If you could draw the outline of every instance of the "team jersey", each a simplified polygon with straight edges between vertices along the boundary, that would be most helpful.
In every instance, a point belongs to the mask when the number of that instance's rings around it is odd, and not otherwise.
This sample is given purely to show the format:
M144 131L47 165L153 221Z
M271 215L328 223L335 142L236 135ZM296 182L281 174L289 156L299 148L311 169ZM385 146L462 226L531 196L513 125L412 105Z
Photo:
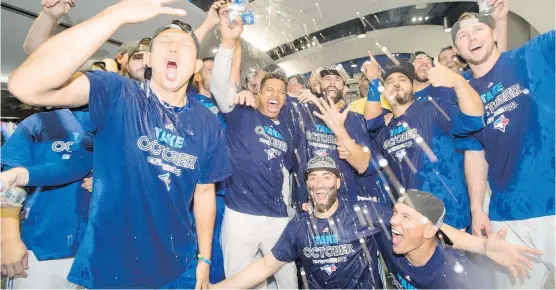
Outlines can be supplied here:
M312 289L336 289L340 288L349 289L365 289L382 288L380 274L382 270L377 257L377 244L374 237L381 232L389 230L389 223L391 216L391 209L379 203L368 201L362 201L355 203L347 203L339 198L339 206L336 212L328 219L319 219L306 213L297 216L289 222L272 251L275 258L283 262L292 262L300 258L302 269L302 278L307 281L307 286Z
M213 113L219 120L224 128L226 128L226 123L224 118L219 108L214 100L214 99L208 97L199 93L194 93L194 98Z
M395 288L400 289L484 289L493 288L492 280L487 276L490 272L475 265L462 253L450 247L445 247L437 245L433 254L425 264L421 266L415 266L403 255L395 254L392 250L392 242L382 233L374 237L378 245L392 281Z
M228 126L226 136L230 148L233 173L229 188L229 192L226 196L226 206L235 211L252 215L274 217L288 217L287 208L290 198L283 195L283 188L285 176L283 170L292 171L293 163L294 134L287 124L285 111L281 111L277 121L272 120L255 109L248 107L236 106L231 112L224 114Z
M444 202L447 211L446 213L445 222L455 228L462 229L470 225L469 199L463 171L463 154L456 152L455 141L451 133L462 134L475 131L484 127L484 117L473 117L465 115L461 112L451 96L433 101L411 103L403 115L395 117L375 134L376 148L371 149L373 156L381 155L386 159L396 178L405 189L416 189L432 193ZM374 171L373 166L369 166L369 170ZM395 186L395 182L391 178L390 182Z
M94 145L94 189L91 204L90 216L83 241L78 251L68 278L70 282L89 288L158 288L170 284L174 287L191 288L195 285L195 270L197 263L197 239L193 226L192 206L196 184L212 184L227 178L231 173L227 148L222 127L219 121L199 103L188 95L185 107L173 107L163 103L152 90L149 81L138 82L108 72L92 72L86 74L90 84L89 106L93 128L97 130Z
M310 159L317 156L327 156L333 158L340 170L340 175L342 182L339 194L341 197L351 201L357 201L357 196L372 197L379 199L382 197L377 188L375 176L367 176L359 175L356 171L346 160L340 159L337 149L337 144L335 135L323 120L313 115L313 112L318 112L318 108L312 104L294 104L292 114L293 118L301 129L298 137L302 141L296 152L296 158L300 158L302 164L298 169L296 184L298 181L300 185L300 192L306 187L303 174ZM350 136L355 142L361 146L369 148L371 144L371 140L366 130L365 122L362 116L349 111L344 125ZM307 200L307 192L303 190L304 200ZM345 105L340 111L347 109Z
M502 53L493 67L485 76L478 78L471 77L470 84L480 95L485 107L487 118L486 128L466 139L458 140L458 147L467 150L484 150L489 165L488 178L492 193L489 212L490 219L496 221L519 220L554 215L555 211L554 170L554 120L555 96L554 92L555 80L554 60L555 48L555 31L541 35L515 50Z
M33 252L39 261L71 257L75 256L87 223L91 194L81 187L82 180L92 169L91 158L92 152L82 145L90 142L91 135L87 134L91 129L88 112L74 111L64 109L55 111L34 114L22 121L9 139L1 148L3 169L10 167L26 167L29 171L29 185L28 194L24 202L22 219L21 237L27 248ZM68 166L73 163L75 167Z

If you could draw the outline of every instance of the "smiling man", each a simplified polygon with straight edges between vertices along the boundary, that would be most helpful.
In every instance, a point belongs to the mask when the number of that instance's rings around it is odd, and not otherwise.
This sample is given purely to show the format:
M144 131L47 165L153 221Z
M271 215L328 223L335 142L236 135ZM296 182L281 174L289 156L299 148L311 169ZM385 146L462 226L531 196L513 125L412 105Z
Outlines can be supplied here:
M208 283L212 236L215 216L215 183L228 177L231 172L222 126L211 113L186 95L189 80L198 67L196 62L199 44L189 26L177 20L157 30L152 39L151 53L148 64L152 69L152 81L137 82L112 73L93 72L71 79L80 66L97 51L118 28L125 24L141 22L161 14L184 16L185 11L164 6L167 1L123 1L109 7L97 15L53 37L37 49L11 76L9 90L23 102L39 105L75 107L89 104L92 126L97 132L94 139L94 188L88 225L68 278L70 282L89 288L148 288L171 287L183 288L206 287ZM52 67L51 62L65 64ZM192 215L195 215L195 233Z
M397 265L398 259L392 250L392 243L389 239L390 220L396 223L397 215L392 216L391 208L382 204L369 201L348 202L337 197L340 184L339 169L331 158L318 156L310 160L304 175L314 212L299 215L290 221L275 246L265 254L264 258L247 266L235 276L228 276L227 280L211 287L221 289L250 289L278 271L288 263L297 260L301 261L304 288L317 289L381 289L383 285L380 277L381 267L377 258L378 247L389 267L397 271L408 268ZM486 239L475 237L442 224L436 223L453 240L454 248L487 255L498 263L511 267L531 264L523 253L540 254L526 247L510 245L503 240L503 232L492 236ZM471 267L467 272L457 279L473 279L477 278ZM436 276L436 283L426 284L431 287L448 285L442 281L443 277ZM429 281L429 273L425 272L419 281ZM435 263L444 252L439 250L433 258ZM451 283L454 287L469 285L469 283ZM435 273L442 274L437 268L430 267ZM399 237L394 242L399 246L402 244ZM433 228L429 227L429 236L433 233ZM446 253L455 253L449 249ZM432 240L434 246L434 233Z
M465 13L452 29L452 38L458 53L471 66L468 72L469 84L480 94L487 116L486 128L459 142L458 147L465 150L466 177L468 181L474 232L479 236L484 229L487 235L503 226L508 226L513 229L507 238L513 242L535 247L546 252L542 259L543 266L536 267L531 277L513 285L508 273L496 272L497 287L506 288L514 287L541 288L550 275L554 276L555 266L554 253L555 243L552 235L555 229L554 155L555 151L554 135L555 33L551 31L531 40L518 49L502 53L497 48L498 33L491 18L475 14ZM482 211L487 178L492 191L488 216Z
M231 84L232 63L234 48L243 28L240 20L236 26L231 27L227 26L227 12L223 9L221 13L221 44L215 57L210 85L214 97L227 123L226 138L231 151L232 175L228 193L225 198L226 205L221 237L224 257L224 265L226 276L233 276L259 257L268 252L275 244L288 222L288 208L291 203L291 193L289 176L294 164L294 137L296 133L286 124L291 123L287 118L292 117L283 110L286 103L286 80L284 75L271 69L262 77L257 95L258 103L256 108L234 104L233 99L236 94ZM295 264L291 262L274 275L278 287L288 289L298 288ZM253 94L244 90L240 95L249 94L251 100L249 104L255 107ZM264 282L260 287L266 287Z

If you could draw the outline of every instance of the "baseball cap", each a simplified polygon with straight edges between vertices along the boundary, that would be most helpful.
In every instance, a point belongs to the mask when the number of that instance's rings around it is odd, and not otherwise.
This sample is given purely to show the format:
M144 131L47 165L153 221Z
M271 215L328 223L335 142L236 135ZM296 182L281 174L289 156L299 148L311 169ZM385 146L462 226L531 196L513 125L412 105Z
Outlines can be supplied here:
M157 36L164 31L168 30L169 29L179 29L191 35L192 39L193 38L197 53L197 59L199 55L199 51L200 47L198 39L192 29L190 25L179 20L174 20L169 24L164 26L156 30L152 37L151 46Z
M413 63L416 60L417 56L421 55L425 55L429 58L430 58L432 62L433 58L426 53L427 52L421 51L415 51L417 52L413 53L409 61L409 63Z
M453 244L449 237L445 234L444 234L440 228L442 226L445 214L445 207L442 201L432 194L431 193L410 189L405 192L405 194L398 199L398 203L402 203L412 208L428 219L430 221L438 228L436 235L437 238L445 244L452 246Z
M407 76L412 83L415 78L415 70L414 66L410 63L405 61L401 61L400 60L399 65L392 65L386 66L384 75L383 76L384 80L386 80L391 74L396 72L401 73Z
M483 23L487 25L492 29L496 28L495 27L494 19L490 16L486 16L478 13L466 13L461 17L465 19L459 20L452 26L451 33L453 42L455 43L455 40L457 33L461 28L462 27L470 24Z
M106 71L106 64L104 61L100 60L95 60L89 59L79 70L80 72L84 72L91 71L93 70L95 66L99 67L101 70Z
M129 55L131 54L129 53L136 49L137 45L137 42L133 41L129 41L122 44L119 49L118 52L119 55L123 55L127 53Z
M322 78L328 75L335 75L341 77L345 84L349 78L349 77L347 73L341 64L336 64L321 69L318 72L321 78Z
M304 86L308 85L307 84L307 81L305 79L303 75L299 74L291 76L288 78L288 82L293 78L295 78L298 84L300 84Z
M150 52L150 48L152 40L150 37L144 37L146 38L141 39L136 45L129 53L129 55L130 57L134 55L135 53L140 52Z
M331 158L327 156L316 156L309 160L307 169L305 171L305 179L307 179L308 175L312 172L321 170L328 171L335 174L335 175L339 177L339 171L334 160Z

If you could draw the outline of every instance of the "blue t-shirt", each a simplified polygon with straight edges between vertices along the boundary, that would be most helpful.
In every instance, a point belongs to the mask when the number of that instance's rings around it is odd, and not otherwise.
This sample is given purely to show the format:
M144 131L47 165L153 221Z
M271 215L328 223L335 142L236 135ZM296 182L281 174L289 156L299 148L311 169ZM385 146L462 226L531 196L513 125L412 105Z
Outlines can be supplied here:
M252 215L274 217L287 217L287 205L282 192L284 177L283 168L291 172L293 165L294 134L287 125L287 115L282 110L276 122L272 120L255 109L248 107L237 106L230 112L223 115L228 125L226 135L231 154L232 171L233 171L228 193L225 198L226 206L235 211Z
M199 93L196 93L193 95L195 99L212 112L220 121L224 129L226 128L226 123L224 117L221 112L214 99L208 97Z
M469 199L463 171L463 154L456 152L454 137L449 132L456 132L460 134L476 131L484 127L483 117L473 117L464 115L451 97L437 99L436 103L443 111L438 110L434 102L414 102L403 115L391 119L390 123L381 129L375 136L376 146L372 152L376 159L377 154L384 156L397 179L405 189L416 189L431 192L443 201L447 210L445 222L453 227L460 229L467 227L471 224L469 205ZM371 172L375 169L369 166Z
M383 202L385 198L381 192L376 174L368 176L358 174L354 168L345 160L339 158L335 134L331 130L324 121L314 115L313 112L319 112L318 108L313 104L300 104L296 102L291 106L292 114L294 120L301 129L297 131L301 134L298 138L302 140L297 149L297 155L301 159L297 174L300 186L298 196L304 198L305 202L307 201L307 195L305 182L303 173L306 169L307 164L310 159L317 156L327 156L333 158L340 170L342 182L339 195L351 201L357 201L357 196L368 197L373 197ZM371 144L371 139L366 129L366 125L362 115L353 112L349 112L344 125L350 136L356 143L364 147L370 148ZM347 109L346 104L340 111Z
M164 286L176 280L185 273L193 272L197 264L197 237L193 230L193 214L191 210L196 184L213 184L230 176L229 154L220 122L198 102L188 97L186 106L177 111L162 104L150 87L150 81L138 82L108 72L91 72L86 75L90 82L89 106L93 128L97 129L94 145L94 187L89 222L68 278L70 282L90 288L155 288ZM174 286L184 288L195 287L194 276Z
M448 247L444 247L437 245L432 257L422 266L413 266L405 256L393 253L391 241L382 233L375 237L393 283L397 289L446 289L493 288L492 280L487 277L487 271L482 271L481 268L473 264L463 253Z
M479 132L466 139L458 140L458 147L467 150L485 150L485 157L489 165L488 178L492 192L490 203L489 216L491 220L498 221L519 220L552 215L555 214L554 168L555 138L554 132L555 84L555 32L551 31L530 41L520 48L502 54L492 69L481 78L471 78L470 85L479 93L484 104L487 117L487 127Z
M81 181L91 169L90 156L92 152L87 150L82 144L91 142L84 140L91 137L87 133L91 128L87 112L62 110L34 114L21 122L10 138L2 147L2 164L6 167L19 167L32 168L48 166L48 186L30 186L24 204L21 237L28 249L33 251L39 261L70 257L74 256L81 241L87 223L91 194L81 187ZM89 168L80 171L82 175L66 176L59 176L57 168L74 162Z
M374 236L388 229L391 216L391 209L382 204L369 201L362 201L352 204L339 199L339 206L336 212L329 219L319 219L306 213L297 216L289 222L272 251L276 259L283 262L292 262L299 258L309 287L313 289L336 289L340 288L349 289L363 289L382 288L380 276L381 268L377 255L377 245Z

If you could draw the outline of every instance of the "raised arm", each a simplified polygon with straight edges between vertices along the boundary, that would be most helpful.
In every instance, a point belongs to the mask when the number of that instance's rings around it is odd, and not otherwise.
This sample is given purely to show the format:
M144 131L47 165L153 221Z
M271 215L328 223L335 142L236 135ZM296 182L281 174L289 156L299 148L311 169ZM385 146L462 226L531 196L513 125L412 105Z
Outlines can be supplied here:
M271 276L279 271L287 263L277 260L272 253L268 253L261 259L249 265L238 274L219 283L210 287L214 289L250 289L261 283Z
M214 28L220 21L217 11L225 4L225 0L216 0L210 7L205 20L195 31L195 34L200 44L202 43L207 34L214 29Z
M367 98L367 102L365 108L364 116L366 120L370 120L379 117L382 113L381 98L380 100L381 93L379 89L380 85L380 66L374 57L370 50L368 53L371 61L365 63L362 67L363 72L369 81L369 86Z
M489 4L493 5L494 9L492 15L492 16L495 21L495 28L497 32L497 47L500 52L504 52L508 50L508 15L509 9L508 4L508 0L488 0Z
M215 57L211 79L211 91L220 109L224 113L228 113L232 111L234 107L232 100L236 92L233 88L232 77L232 68L234 65L239 66L239 60L235 64L232 60L234 56L234 49L243 30L243 24L241 20L236 21L237 25L233 27L229 27L227 23L227 8L223 7L219 13L220 18L221 44Z
M49 0L47 1L41 1L45 3L42 4L43 10L34 22L27 35L23 47L24 51L29 55L34 52L37 48L49 39L54 34L60 18L68 13L74 5L74 0L65 0L57 1Z
M72 77L79 69L109 38L123 24L141 22L160 14L185 15L184 10L165 7L162 3L169 2L164 0L142 1L128 1L119 2L107 8L96 16L53 37L40 46L26 61L11 74L8 84L10 92L23 102L36 105L67 106L78 106L87 104L90 86L87 78L79 77L74 81L68 84Z

